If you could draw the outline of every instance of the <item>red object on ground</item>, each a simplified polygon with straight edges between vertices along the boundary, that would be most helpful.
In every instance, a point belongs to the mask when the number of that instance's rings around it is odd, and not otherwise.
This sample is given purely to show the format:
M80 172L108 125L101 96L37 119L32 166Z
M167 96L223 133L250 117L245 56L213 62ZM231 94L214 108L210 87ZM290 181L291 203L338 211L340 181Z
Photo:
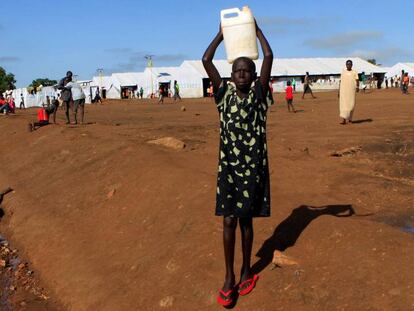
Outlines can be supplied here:
M259 278L259 277L256 273L253 277L253 278L248 279L245 281L239 284L239 289L243 287L246 284L250 283L249 286L241 290L239 290L239 295L242 296L249 294L254 288Z
M49 121L49 117L44 108L40 108L42 109L39 109L37 114L38 118L39 123L40 122L45 121Z
M225 307L228 306L230 306L233 302L233 298L232 296L234 289L231 289L226 292L224 292L221 288L217 297L217 303ZM227 299L223 299L221 295L222 295Z

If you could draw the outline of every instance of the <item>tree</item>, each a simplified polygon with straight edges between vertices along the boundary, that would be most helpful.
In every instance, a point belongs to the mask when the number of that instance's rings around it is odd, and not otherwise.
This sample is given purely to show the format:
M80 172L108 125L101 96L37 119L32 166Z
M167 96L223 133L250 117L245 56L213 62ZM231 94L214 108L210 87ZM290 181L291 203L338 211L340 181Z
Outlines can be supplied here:
M377 65L376 59L367 59L367 63L368 62L374 65Z
M37 79L32 81L32 83L28 86L31 87L36 88L41 85L44 86L52 86L58 83L57 82L56 80L51 80L47 78L39 78Z
M15 89L15 85L16 81L13 73L6 73L6 71L4 68L0 67L0 93L2 93L6 91L6 90L10 90Z

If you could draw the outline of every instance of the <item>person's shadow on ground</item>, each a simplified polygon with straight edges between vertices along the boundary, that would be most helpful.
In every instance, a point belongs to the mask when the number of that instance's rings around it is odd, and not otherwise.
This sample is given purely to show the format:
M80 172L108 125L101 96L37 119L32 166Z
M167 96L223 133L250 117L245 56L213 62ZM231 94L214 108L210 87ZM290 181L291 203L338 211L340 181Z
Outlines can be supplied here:
M277 226L272 236L265 241L257 253L256 256L260 258L252 267L253 273L258 274L272 262L274 250L277 250L282 252L294 245L301 234L312 221L322 215L329 215L337 217L349 217L355 214L355 212L352 206L348 204L346 205L329 205L317 207L305 205L302 205L294 209L290 215Z
M9 187L5 189L0 191L0 219L5 215L4 210L1 208L1 204L3 200L4 196L4 195L8 194L8 193L13 191L13 189Z
M353 119L352 124L356 124L365 123L373 122L373 119L369 118L370 119L364 119L354 120Z

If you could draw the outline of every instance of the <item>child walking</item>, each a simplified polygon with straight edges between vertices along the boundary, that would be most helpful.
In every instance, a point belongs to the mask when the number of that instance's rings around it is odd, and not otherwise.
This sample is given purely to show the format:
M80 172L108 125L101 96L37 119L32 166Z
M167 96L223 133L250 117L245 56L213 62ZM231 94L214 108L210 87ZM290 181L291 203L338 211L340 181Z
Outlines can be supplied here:
M255 286L258 278L251 270L251 257L253 238L253 217L270 217L270 186L266 138L266 117L268 106L273 103L272 97L268 95L269 89L269 82L273 59L273 53L261 30L256 23L256 34L263 50L263 61L259 80L257 77L255 63L247 57L238 57L232 65L231 82L227 83L223 80L213 62L215 51L223 39L221 27L218 33L205 52L202 59L204 67L213 85L216 103L220 118L220 145L217 188L216 207L215 214L223 217L223 241L226 272L223 285L217 296L217 302L226 307L233 305L236 291L242 296L249 294ZM241 230L242 252L243 259L239 281L236 285L234 269L235 234L238 223Z
M296 112L296 111L293 105L293 88L291 85L291 81L287 81L287 86L285 90L286 94L285 98L286 98L287 105L288 111L289 112L292 110L295 114Z

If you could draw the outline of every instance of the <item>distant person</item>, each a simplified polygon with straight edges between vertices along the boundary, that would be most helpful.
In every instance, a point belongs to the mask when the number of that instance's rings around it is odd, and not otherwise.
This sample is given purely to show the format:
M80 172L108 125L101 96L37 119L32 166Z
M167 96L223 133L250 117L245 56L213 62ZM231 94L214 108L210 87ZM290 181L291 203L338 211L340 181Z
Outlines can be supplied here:
M181 100L180 94L178 93L180 93L180 89L179 85L175 79L174 84L174 102L176 99Z
M57 99L53 99L50 106L48 107L43 107L37 110L37 122L33 122L29 123L29 131L33 131L40 127L42 127L50 124L49 119L50 119L50 115L53 115L53 123L56 123L56 113L59 105L59 101Z
M159 99L158 102L159 104L163 104L165 95L164 87L161 84L158 91L159 95Z
M287 103L288 112L292 112L296 113L296 111L293 105L293 88L291 85L291 81L287 81L287 86L285 90L286 96L285 94L285 98Z
M408 74L408 72L405 72L404 76L402 80L403 90L403 94L408 94L408 88L410 81Z
M102 104L102 100L100 94L99 88L97 88L94 99L93 100L94 103L98 103L98 101L101 105Z
M273 82L271 79L269 82L269 93L272 97L273 99Z
M24 98L23 94L20 94L20 102L19 109L25 109L25 105Z
M15 102L13 97L11 96L8 97L9 112L14 114L15 112Z
M51 103L50 98L47 94L46 99L46 106L49 107Z
M405 93L404 90L404 85L403 80L405 76L405 71L403 70L401 71L400 82L400 89L403 94Z
M294 77L292 80L292 87L294 92L296 92L296 81Z
M3 95L1 95L0 104L0 113L6 114L13 113L14 115L15 111L15 106L13 97L9 96L8 95L6 99L4 99Z
M366 90L368 86L368 85L367 81L368 82L366 77L365 72L362 72L361 74L360 83L362 90L362 91L364 94ZM368 83L371 84L371 82Z
M71 71L67 71L66 76L60 80L60 81L58 85L58 89L62 91L60 97L63 103L63 106L65 110L66 120L66 124L70 124L69 110L73 109L72 108L72 97L70 89L66 88L65 89L66 84L72 81L72 77L73 75Z
M394 81L393 77L390 78L390 83L392 89L394 86Z
M208 97L213 97L214 95L213 83L211 82L210 81L209 86L207 89L207 93Z
M259 80L257 77L255 64L250 58L240 57L233 61L230 84L223 80L213 62L214 55L218 46L223 40L223 34L221 28L203 55L203 64L215 92L215 102L219 113L220 125L220 143L216 206L215 215L223 217L223 244L226 270L224 283L217 296L217 302L227 308L235 302L236 290L240 296L248 295L254 288L259 278L251 268L251 257L253 238L253 217L270 217L270 182L266 138L266 117L269 106L273 103L269 95L269 84L273 58L272 50L261 30L256 23L256 35L262 47L263 59ZM235 239L237 225L240 225L243 262L241 266L240 281L236 282L234 271L234 261Z
M80 109L80 117L81 119L80 123L83 124L84 122L84 114L85 100L86 96L82 88L78 83L74 82L69 82L65 87L70 89L72 94L73 104L73 110L74 124L78 124L77 115L78 109Z
M351 60L346 60L346 68L342 71L340 80L339 99L340 116L342 120L341 124L343 125L348 123L352 123L352 119L355 106L356 92L359 92L359 84L358 73L352 69L353 64Z
M389 86L389 83L388 78L385 78L385 82L386 88L387 90Z
M7 114L11 112L11 108L9 104L9 99L7 98L6 100L2 94L0 94L0 113Z
M312 85L311 80L309 74L309 72L306 72L306 74L304 78L303 91L302 98L303 100L306 93L310 93L312 97L312 98L316 98L313 94L313 93L310 86Z
M144 90L143 87L140 87L139 94L140 94L140 98L143 99Z
M56 124L56 115L60 104L59 100L54 97L52 97L51 103L50 107L46 109L46 111L49 117L50 117L51 114L53 117L53 123Z
M6 103L6 101L3 95L0 92L0 113L2 113L7 114L8 112L8 103Z

